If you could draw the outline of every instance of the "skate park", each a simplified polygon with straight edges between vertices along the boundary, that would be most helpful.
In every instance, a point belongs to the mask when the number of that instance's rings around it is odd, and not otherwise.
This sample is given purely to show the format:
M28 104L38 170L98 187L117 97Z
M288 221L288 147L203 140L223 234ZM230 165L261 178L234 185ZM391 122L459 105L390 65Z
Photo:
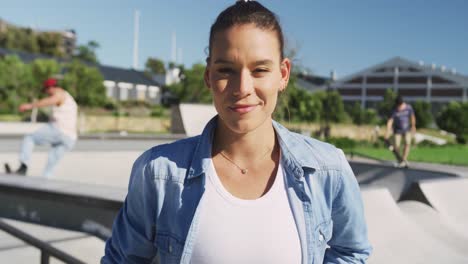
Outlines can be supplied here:
M5 231L5 225L21 231L75 258L69 263L97 263L103 253L105 239L110 235L113 219L125 198L132 162L146 149L182 138L185 128L189 125L191 133L197 134L201 128L200 124L184 123L184 119L191 115L206 116L197 120L202 123L210 119L213 113L206 114L206 109L186 107L180 109L179 134L150 137L108 135L81 136L75 149L66 155L58 166L52 180L39 177L47 156L47 148L39 147L35 152L29 176L25 177L2 174L0 178L1 200L0 213L2 230L0 234L0 259L7 259L14 263L24 263L37 262L42 256L38 247L27 243ZM392 164L356 157L348 157L361 189L370 239L374 250L368 263L468 263L468 212L466 208L468 184L468 168L442 165L415 164L409 169L395 168ZM17 150L21 143L21 135L29 130L20 128L15 136L11 131L0 136L0 160L17 165ZM64 263L51 256L51 263Z

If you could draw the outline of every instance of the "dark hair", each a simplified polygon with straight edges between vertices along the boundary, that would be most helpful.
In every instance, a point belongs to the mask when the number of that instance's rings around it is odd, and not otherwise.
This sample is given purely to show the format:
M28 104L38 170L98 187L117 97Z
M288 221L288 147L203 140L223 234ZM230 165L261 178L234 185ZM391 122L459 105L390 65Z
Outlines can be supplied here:
M404 101L402 96L401 95L397 95L397 97L395 99L395 107L397 107L401 105Z
M266 29L276 32L280 48L280 59L284 59L284 54L283 50L284 46L284 38L278 17L271 11L256 1L239 1L227 8L219 14L216 20L211 27L210 32L208 52L211 57L211 50L213 43L214 35L218 32L225 30L238 25L252 24L261 29Z

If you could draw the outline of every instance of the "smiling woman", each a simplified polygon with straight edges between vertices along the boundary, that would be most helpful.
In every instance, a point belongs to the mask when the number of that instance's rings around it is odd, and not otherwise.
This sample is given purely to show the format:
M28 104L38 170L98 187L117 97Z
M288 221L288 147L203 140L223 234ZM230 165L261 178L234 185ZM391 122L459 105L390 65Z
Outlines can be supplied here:
M256 1L239 1L220 13L210 30L209 53L204 77L206 85L211 92L218 115L209 122L201 135L150 149L139 158L133 166L127 199L115 221L112 236L108 241L102 263L150 263L156 258L161 263L359 263L366 261L370 251L359 188L353 173L342 151L328 144L290 132L271 118L279 95L287 86L291 70L291 61L283 56L283 34L275 14Z

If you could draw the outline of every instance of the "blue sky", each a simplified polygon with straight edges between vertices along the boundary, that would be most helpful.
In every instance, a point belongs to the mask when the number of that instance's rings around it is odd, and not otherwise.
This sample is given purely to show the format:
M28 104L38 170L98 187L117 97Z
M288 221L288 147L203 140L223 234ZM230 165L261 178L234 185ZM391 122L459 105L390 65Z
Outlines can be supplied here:
M329 75L330 70L335 69L339 78L396 56L400 56L415 61L422 61L457 69L459 73L468 74L468 0L313 0L289 1L271 0L261 2L279 15L289 45L298 49L297 62L318 75ZM169 62L171 56L171 34L176 31L177 45L182 51L182 62L187 66L204 61L208 38L209 27L219 12L235 1L213 0L202 0L192 1L174 0L170 1L154 0L113 1L105 0L58 1L52 0L33 1L19 0L14 1L0 0L0 18L21 26L30 26L40 29L58 29L72 28L77 31L79 44L95 39L102 47L98 50L98 57L103 64L128 68L132 67L133 41L133 16L135 8L140 11L139 68L142 68L148 56L157 57Z

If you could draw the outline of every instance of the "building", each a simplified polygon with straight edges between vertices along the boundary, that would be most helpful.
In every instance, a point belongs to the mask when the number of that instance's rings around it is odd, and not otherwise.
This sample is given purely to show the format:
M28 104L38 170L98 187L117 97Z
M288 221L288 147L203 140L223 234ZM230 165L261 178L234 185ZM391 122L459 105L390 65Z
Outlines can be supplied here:
M298 85L308 91L313 92L319 91L326 90L331 81L331 79L326 77L318 76L304 73L300 73L298 74L297 83Z
M345 103L350 103L359 102L363 108L371 107L375 107L378 102L382 100L384 94L387 89L391 89L395 92L403 96L407 102L424 101L431 103L433 110L441 109L440 107L452 101L467 102L468 90L468 77L457 73L455 69L448 69L444 66L439 67L434 64L427 65L422 62L417 63L400 57L395 57L384 62L370 67L351 75L339 79L331 84L331 88L337 90L341 95Z
M128 69L111 66L101 65L91 65L97 67L103 76L104 78L104 85L106 88L106 93L108 97L118 101L136 100L148 102L152 104L160 104L163 99L163 95L160 84L145 75L144 72L132 69ZM27 53L27 52L7 50L7 49L0 48L0 58L9 55L17 55L24 63L29 63L37 59L52 59L62 63L67 62L67 59L60 59L44 55Z
M109 98L113 98L117 101L135 100L148 102L152 104L160 104L162 99L161 85L147 77L143 72L132 69L125 69L111 66L99 65L98 68L102 74L105 80L104 85L106 88L106 93Z

